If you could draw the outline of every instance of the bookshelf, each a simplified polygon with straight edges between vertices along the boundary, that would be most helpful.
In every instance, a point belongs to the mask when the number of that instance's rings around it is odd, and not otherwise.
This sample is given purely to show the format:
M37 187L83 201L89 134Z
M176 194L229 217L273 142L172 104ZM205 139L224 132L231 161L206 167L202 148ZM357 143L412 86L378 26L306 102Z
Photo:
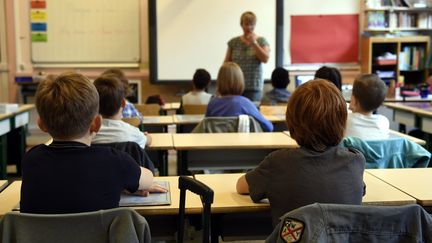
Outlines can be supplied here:
M375 73L388 83L391 80L398 80L398 77L403 76L406 84L410 84L415 85L424 82L428 74L428 68L426 64L428 58L430 37L426 36L414 36L392 37L371 37L363 36L361 39L361 44L362 54L361 67L362 73Z
M427 2L418 0L417 1L403 0L363 0L361 6L361 28L362 32L367 32L371 35L382 32L392 33L405 32L417 32L432 31L432 6L429 6Z

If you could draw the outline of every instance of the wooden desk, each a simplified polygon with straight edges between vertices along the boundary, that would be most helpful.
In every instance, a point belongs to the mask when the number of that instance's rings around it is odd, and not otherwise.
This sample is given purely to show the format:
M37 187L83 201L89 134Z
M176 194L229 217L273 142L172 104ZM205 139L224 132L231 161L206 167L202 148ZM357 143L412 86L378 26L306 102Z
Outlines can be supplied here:
M6 167L8 162L16 164L18 173L20 176L21 168L21 161L26 149L26 139L27 125L29 122L29 114L30 110L36 106L32 104L26 104L24 105L20 105L17 112L6 114L1 114L0 117L0 179L5 179L7 175ZM14 146L7 146L11 144Z
M150 134L152 138L152 142L151 144L146 150L148 154L154 163L156 163L159 170L159 174L160 176L164 176L168 175L168 153L167 151L174 148L172 134L166 133L153 133L151 134Z
M174 123L177 127L177 133L189 133L194 129L196 125L204 119L205 115L201 114L197 115L174 115L173 117Z
M215 194L214 202L212 205L212 213L222 213L251 212L266 211L270 208L268 203L253 203L249 195L241 195L236 192L236 184L239 177L244 174L240 173L236 173L234 174L207 174L203 175L197 174L196 178L204 183L214 190ZM403 205L416 203L416 199L412 197L375 177L368 173L364 173L364 181L366 185L366 194L363 198L363 204L368 205ZM429 181L432 182L432 176Z
M200 114L201 115L186 115L182 114L184 115L174 115L173 119L175 124L177 125L177 132L180 133L187 133L193 130L193 129L197 124L203 120L205 116ZM273 133L274 132L281 132L285 130L287 130L287 128L285 124L285 114L278 114L268 115L264 114L263 116L268 120L273 123L274 127Z
M280 132L272 133L215 133L175 134L173 136L174 146L178 153L178 171L179 175L186 173L188 169L196 170L213 169L219 170L236 169L246 169L255 167L267 154L276 149L298 147L297 143L291 138Z
M179 103L181 102L172 102L170 103L166 103L161 107L165 112L168 115L170 115L174 113L175 115L175 112L179 109L181 104Z
M21 181L14 181L0 193L0 217L1 217L8 212L12 211L18 204L20 200Z
M171 205L153 206L144 206L130 207L135 210L140 214L145 216L154 215L178 215L179 207L180 192L178 188L178 176L166 176L162 177L155 177L155 181L169 181L170 187ZM186 201L185 212L188 214L200 214L202 211L202 206L200 197L197 195L188 191L186 197Z
M146 126L153 125L164 126L169 125L174 123L173 118L173 116L144 116L143 119L143 124Z
M426 145L426 141L409 135L403 133L397 132L399 131L390 130L389 133L390 137L399 137L404 138L420 145L424 146Z
M167 177L155 177L155 181L168 181L170 184L171 201L171 205L155 206L144 206L130 207L132 208L144 216L149 215L177 215L179 207L179 200L178 177L176 176L171 176ZM5 190L0 193L0 217L6 213L10 211L17 206L20 200L20 192L22 181L14 181L11 185L7 186ZM191 214L199 214L202 210L202 206L200 198L196 195L190 192L188 192L186 197L187 201L186 206L186 213Z
M421 139L419 139L415 137L392 130L389 131L389 136L390 138L395 137L399 137L404 138L418 144L423 146L426 145L426 141ZM284 131L284 135L285 134L289 136L291 136L290 135L289 131Z
M143 116L143 119L144 131L147 131L151 133L158 133L167 132L167 126L173 124L173 116Z
M8 183L8 181L6 180L0 180L0 192L4 190L3 189L7 187Z
M393 110L393 120L399 124L399 131L405 132L407 126L417 127L426 133L426 147L430 152L432 148L432 104L429 102L420 102L402 103L398 103L384 103L384 105Z
M405 169L373 169L367 170L367 174L368 173L376 177L392 186L409 195L415 198L420 205L430 207L432 206L432 192L431 188L432 182L432 168L407 168Z
M259 107L259 111L264 115L285 115L287 107L287 105L270 106L266 105L263 105Z
M363 204L370 205L380 205L395 206L399 205L412 204L416 203L415 199L407 194L400 191L388 184L382 181L368 173L369 169L365 171L363 179L366 185L366 194L363 198Z

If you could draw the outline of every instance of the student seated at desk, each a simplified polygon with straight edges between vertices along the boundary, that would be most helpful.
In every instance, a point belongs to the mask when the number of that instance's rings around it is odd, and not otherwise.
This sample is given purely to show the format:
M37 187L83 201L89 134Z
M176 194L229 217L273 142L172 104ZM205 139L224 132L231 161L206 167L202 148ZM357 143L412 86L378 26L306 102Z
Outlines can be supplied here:
M124 142L131 141L137 143L143 148L147 145L151 145L151 137L148 133L143 133L137 128L123 121L122 120L122 110L125 106L126 102L125 95L125 91L124 87L118 79L112 76L100 76L93 82L99 94L99 113L103 116L102 125L100 131L97 133L92 142L96 144L105 143Z
M265 104L276 105L279 103L287 103L289 98L292 94L286 89L290 82L289 75L289 71L281 67L279 67L274 70L273 71L271 77L271 83L273 87L273 89L265 94L262 100L261 99L261 104Z
M387 139L389 135L389 121L385 116L373 113L384 101L387 91L387 86L376 74L367 74L366 75L362 75L356 78L353 85L352 95L349 107L351 111L348 115L346 134L347 137L352 136L360 138L364 140L370 140Z
M182 96L181 102L184 106L184 104L197 105L207 105L209 102L212 96L212 94L207 93L206 90L211 80L211 77L209 73L204 69L197 69L194 74L193 77L193 87L192 91L191 91L186 94Z
M210 100L205 116L208 117L230 117L242 115L248 115L254 118L261 126L264 132L271 132L273 129L273 124L264 117L250 100L240 95L244 92L244 79L243 72L237 64L232 62L225 62L219 70L217 80L217 96Z
M298 87L288 101L286 120L291 136L299 144L300 148L279 150L270 154L253 170L239 178L237 184L237 192L241 194L249 194L254 202L258 202L263 199L268 198L271 208L272 218L275 226L278 222L279 217L292 210L315 202L326 203L353 204L358 205L362 203L363 189L363 174L365 166L365 158L358 150L342 147L340 143L343 137L346 123L347 112L346 103L341 93L334 85L323 79L316 79L308 82Z
M337 68L333 67L323 66L322 67L318 69L315 73L315 79L324 79L332 83L341 91L342 89L342 80L340 72Z
M166 191L153 183L153 176L151 171L138 166L134 160L127 154L105 147L94 147L90 146L92 138L98 131L101 125L101 117L98 113L99 99L95 86L85 76L75 73L66 73L59 76L54 80L47 80L40 83L36 93L36 107L39 115L38 124L41 130L49 133L53 138L53 142L49 145L37 145L27 152L22 161L22 182L20 208L22 212L49 214L86 212L119 207L120 193L124 190L134 193L139 193L143 194L154 191Z
M101 76L107 76L105 75L113 76L119 79L125 87L124 86L126 92L125 97L128 97L132 92L131 87L130 89L128 78L127 80L126 76L122 70L118 69L108 69L101 74ZM126 98L125 101L125 105L122 111L122 115L124 118L135 117L139 117L141 121L143 120L142 115L131 102L129 102Z

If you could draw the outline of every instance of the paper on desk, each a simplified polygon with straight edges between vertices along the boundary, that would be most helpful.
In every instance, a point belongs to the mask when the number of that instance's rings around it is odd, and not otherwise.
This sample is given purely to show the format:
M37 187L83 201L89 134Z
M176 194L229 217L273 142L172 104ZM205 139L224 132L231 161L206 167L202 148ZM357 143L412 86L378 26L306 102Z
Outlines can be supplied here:
M171 205L170 191L169 191L165 193L151 193L147 196L146 197L130 194L121 194L121 197L119 205L122 206L140 206L161 205ZM154 182L165 188L169 189L169 182L167 181L158 181Z

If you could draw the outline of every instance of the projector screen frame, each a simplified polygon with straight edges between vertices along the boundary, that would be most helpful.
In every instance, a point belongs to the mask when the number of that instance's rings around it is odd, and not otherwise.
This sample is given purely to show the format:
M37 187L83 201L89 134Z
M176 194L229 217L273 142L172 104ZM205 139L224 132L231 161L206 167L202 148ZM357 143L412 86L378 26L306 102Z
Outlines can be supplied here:
M157 25L157 0L149 0L148 5L149 39L149 77L152 84L170 84L190 83L191 79L180 79L164 80L160 80L158 74L158 55L157 32L158 34ZM275 23L276 21L275 38L275 66L274 68L283 66L284 62L283 54L284 52L283 48L284 44L284 0L273 0L276 1L276 9L274 10L276 14ZM214 80L217 77L213 77ZM267 82L269 81L265 80Z

